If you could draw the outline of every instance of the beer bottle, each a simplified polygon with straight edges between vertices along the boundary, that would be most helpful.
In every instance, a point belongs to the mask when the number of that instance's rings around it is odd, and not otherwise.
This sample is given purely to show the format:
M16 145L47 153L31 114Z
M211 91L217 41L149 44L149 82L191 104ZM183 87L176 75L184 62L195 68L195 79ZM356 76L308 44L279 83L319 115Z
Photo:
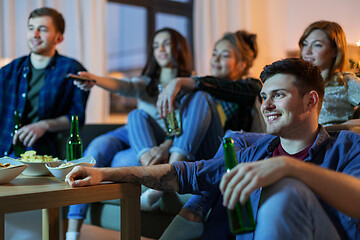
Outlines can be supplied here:
M167 135L170 136L176 136L181 134L181 130L179 126L179 122L177 119L175 111L173 111L171 112L166 114L166 117L162 119L164 119L165 126L167 131ZM163 89L161 84L158 84L158 89L160 94L161 93Z
M67 161L75 160L81 158L83 153L83 146L82 141L79 135L78 116L76 115L72 115L71 118L71 123L70 136L67 142L67 148L66 146L67 152Z
M239 234L251 232L255 230L255 224L250 200L249 198L243 206L239 201L233 210L227 210L228 214L228 218L230 227L230 231L234 234ZM225 162L225 167L227 172L238 164L238 163L233 143L234 143L233 139L231 137L223 139L224 156Z
M14 122L13 137L17 131L22 127L21 118L20 114L18 110L15 110L14 113ZM24 153L26 149L22 142L18 140L13 146L14 153L16 157L20 157L20 154Z

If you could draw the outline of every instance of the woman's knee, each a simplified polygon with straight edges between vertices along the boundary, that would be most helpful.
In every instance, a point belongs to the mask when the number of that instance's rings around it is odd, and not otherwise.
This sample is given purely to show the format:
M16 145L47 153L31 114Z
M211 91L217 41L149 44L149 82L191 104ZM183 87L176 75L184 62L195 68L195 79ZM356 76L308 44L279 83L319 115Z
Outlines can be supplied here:
M193 100L194 98L195 102L200 103L205 103L209 104L212 103L212 99L210 94L206 92L202 91L197 91L194 93Z
M128 115L128 122L132 120L130 119L137 119L141 117L145 117L147 116L146 112L140 109L136 109L131 111L130 112Z

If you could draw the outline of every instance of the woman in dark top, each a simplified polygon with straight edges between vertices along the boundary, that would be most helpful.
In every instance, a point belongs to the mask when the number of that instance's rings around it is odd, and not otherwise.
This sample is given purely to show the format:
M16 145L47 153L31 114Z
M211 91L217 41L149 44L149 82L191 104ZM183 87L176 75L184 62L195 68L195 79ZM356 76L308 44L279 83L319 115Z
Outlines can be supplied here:
M185 78L177 78L169 83L164 90L159 96L157 103L158 110L164 116L167 111L172 112L175 98L180 91L187 91L198 90L205 91L211 94L218 104L219 113L224 116L223 121L224 129L251 131L252 129L251 123L253 122L253 107L256 99L259 95L262 85L261 81L257 79L246 77L257 55L258 50L256 40L256 35L248 33L245 31L239 31L232 33L226 33L215 45L210 63L212 76Z

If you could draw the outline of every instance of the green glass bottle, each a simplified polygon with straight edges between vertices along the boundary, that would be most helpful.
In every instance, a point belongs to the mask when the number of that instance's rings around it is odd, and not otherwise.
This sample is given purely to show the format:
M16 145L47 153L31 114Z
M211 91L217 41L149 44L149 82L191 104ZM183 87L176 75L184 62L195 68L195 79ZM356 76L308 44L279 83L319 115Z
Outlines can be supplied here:
M83 146L82 141L79 135L78 116L76 115L72 115L71 118L71 123L70 136L67 142L67 148L66 146L67 152L67 161L75 160L81 158L83 154Z
M171 111L173 112L167 113L165 118L163 118L167 131L167 135L170 136L176 136L181 135L182 131L181 130L180 123L177 119L175 111ZM161 84L158 84L158 89L160 94L161 93L163 89Z
M255 227L255 223L251 203L249 198L246 203L243 205L238 202L233 210L227 210L228 214L228 218L230 227L230 231L234 234L239 234L246 233L254 231ZM223 138L223 142L225 165L227 172L238 164L238 163L234 147L234 142L232 138Z
M15 134L22 126L20 112L16 110L14 112L14 122L13 137ZM13 143L13 148L15 156L18 157L26 151L26 149L22 142L18 141L14 144Z

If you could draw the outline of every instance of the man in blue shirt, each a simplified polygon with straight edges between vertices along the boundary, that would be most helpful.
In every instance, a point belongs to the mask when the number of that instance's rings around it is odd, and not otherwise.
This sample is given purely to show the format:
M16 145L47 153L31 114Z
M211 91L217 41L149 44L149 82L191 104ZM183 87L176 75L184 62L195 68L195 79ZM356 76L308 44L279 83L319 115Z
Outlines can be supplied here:
M219 185L223 196L223 205L231 210L239 200L242 204L250 197L256 221L256 232L236 236L237 239L360 239L359 223L360 215L360 147L360 136L354 132L343 131L335 135L330 134L318 123L318 119L324 95L324 83L318 68L301 59L284 59L265 67L260 77L263 81L264 85L260 94L263 100L261 109L269 134L261 138L250 147L239 150L237 156L240 164L228 173L225 173L223 157L195 162L180 162L149 167L105 168L96 169L77 167L67 175L66 180L73 187L93 185L105 180L134 182L165 191L177 191L181 193L199 193L204 190L217 194ZM225 239L232 237L221 235L221 228L218 236L204 234L204 239Z
M70 80L66 78L66 73L76 73L86 70L80 63L73 59L58 54L55 47L62 42L64 38L65 23L62 15L53 9L44 7L31 11L28 21L27 39L30 50L30 55L16 59L9 64L0 69L0 143L0 157L5 156L14 156L12 144L18 142L22 142L27 149L34 149L40 154L56 154L55 147L55 133L58 131L68 129L70 125L71 114L78 115L80 124L83 124L85 120L85 110L87 98L89 93L82 91L74 85ZM14 127L14 112L16 109L20 114L23 127L13 136L12 132Z

